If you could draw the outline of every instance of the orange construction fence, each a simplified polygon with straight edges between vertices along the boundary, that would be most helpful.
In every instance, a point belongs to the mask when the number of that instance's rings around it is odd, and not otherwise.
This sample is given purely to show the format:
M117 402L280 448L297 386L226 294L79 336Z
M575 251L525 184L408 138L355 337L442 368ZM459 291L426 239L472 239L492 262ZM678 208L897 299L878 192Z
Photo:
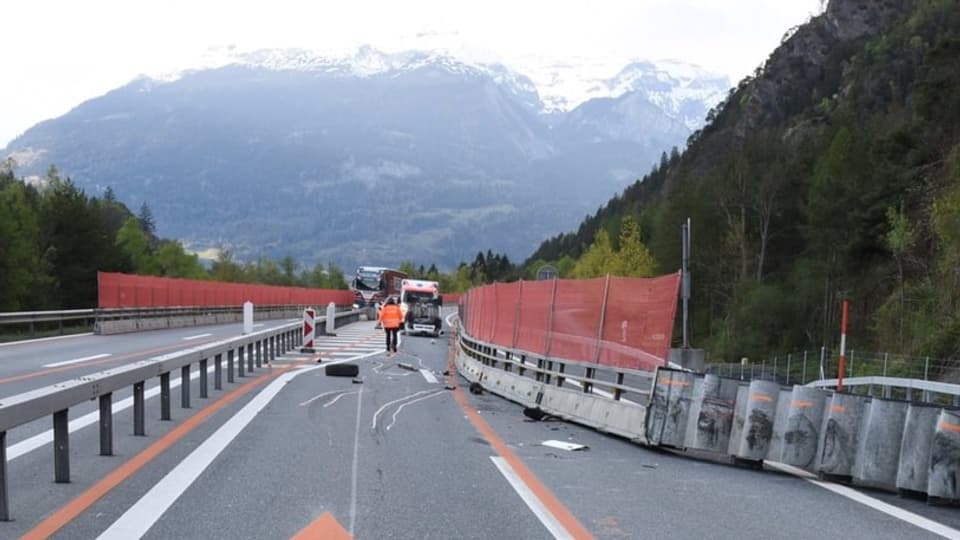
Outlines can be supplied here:
M628 278L611 276L586 280L559 280L505 283L498 283L472 289L463 295L460 302L460 316L466 332L476 339L541 355L596 363L604 365L652 371L656 366L665 365L669 350L679 294L680 272L655 278Z
M324 306L330 302L340 305L353 305L354 295L351 291L219 282L134 275L118 273L98 272L98 307L103 308L175 307L239 306L248 300L257 305L305 305Z

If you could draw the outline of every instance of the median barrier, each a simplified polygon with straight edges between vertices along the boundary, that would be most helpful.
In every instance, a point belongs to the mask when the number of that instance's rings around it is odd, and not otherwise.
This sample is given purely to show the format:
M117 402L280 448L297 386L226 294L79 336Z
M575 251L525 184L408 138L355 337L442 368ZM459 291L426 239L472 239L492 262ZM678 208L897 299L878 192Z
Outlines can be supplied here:
M773 427L779 395L779 385L773 381L755 380L750 383L745 411L743 427L740 436L737 451L734 455L744 460L761 460L766 458L773 432Z
M791 391L789 407L785 425L783 431L783 442L779 461L786 464L810 470L814 466L828 395L826 391L815 388L796 385Z
M960 486L958 486L958 469L960 469L960 412L953 410L944 409L940 412L937 422L931 447L928 486L927 494L938 499L953 500L960 500Z
M940 411L939 407L920 404L911 404L907 411L901 448L896 487L901 490L925 493L928 483L931 447Z
M823 475L841 478L851 477L858 447L861 421L868 397L841 393L834 393L826 413L826 426L821 434L816 471Z
M685 438L687 448L716 452L725 451L728 446L738 386L735 381L721 378L715 375L706 375L703 379L699 379L694 389L694 396Z
M899 401L875 399L866 404L853 472L853 478L861 485L890 489L895 489L900 454L908 403Z
M652 397L647 415L646 438L653 444L683 448L689 414L693 395L695 376L691 373L674 370L663 370L658 372L654 380Z

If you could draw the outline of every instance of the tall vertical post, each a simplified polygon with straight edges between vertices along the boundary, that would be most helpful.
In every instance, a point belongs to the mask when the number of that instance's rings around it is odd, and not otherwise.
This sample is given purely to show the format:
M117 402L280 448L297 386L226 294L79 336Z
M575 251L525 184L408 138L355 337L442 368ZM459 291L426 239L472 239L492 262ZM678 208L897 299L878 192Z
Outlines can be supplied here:
M682 281L681 288L682 312L682 326L683 348L689 348L690 344L688 330L689 305L690 293L691 289L689 268L691 233L691 219L688 217L686 222L682 227L682 273L681 277Z
M10 521L8 490L8 480L6 442L6 431L0 431L0 521Z
M100 456L113 456L112 447L113 439L112 435L113 431L112 412L112 393L107 393L99 396L99 412Z
M843 300L842 306L841 329L841 333L840 352L838 364L838 379L837 392L843 392L843 381L845 369L845 361L846 339L848 316L848 310L849 300Z
M604 330L605 320L605 314L607 305L609 289L610 277L609 272L605 278L604 288L600 314L599 327L596 341L594 363L599 363L601 350L602 338ZM585 387L585 393L587 390Z
M558 279L554 278L552 281L552 287L551 298L549 306L547 333L547 338L545 355L549 357L552 346L553 322L555 307L555 302Z
M521 278L518 285L518 293L516 302L514 324L511 348L516 349L520 324L522 291L523 287L523 281Z
M141 381L134 384L133 388L134 426L134 436L145 436L145 383Z
M69 445L68 416L68 410L64 409L54 413L53 418L55 482L58 483L70 483Z

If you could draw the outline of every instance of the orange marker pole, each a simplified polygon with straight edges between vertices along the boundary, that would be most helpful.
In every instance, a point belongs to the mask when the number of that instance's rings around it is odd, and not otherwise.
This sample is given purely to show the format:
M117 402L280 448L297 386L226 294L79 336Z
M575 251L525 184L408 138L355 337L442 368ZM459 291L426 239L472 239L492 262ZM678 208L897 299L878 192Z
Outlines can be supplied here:
M849 300L843 300L842 305L841 335L840 352L838 366L838 379L837 392L843 392L843 381L845 370L845 354L846 338L848 318L848 310Z

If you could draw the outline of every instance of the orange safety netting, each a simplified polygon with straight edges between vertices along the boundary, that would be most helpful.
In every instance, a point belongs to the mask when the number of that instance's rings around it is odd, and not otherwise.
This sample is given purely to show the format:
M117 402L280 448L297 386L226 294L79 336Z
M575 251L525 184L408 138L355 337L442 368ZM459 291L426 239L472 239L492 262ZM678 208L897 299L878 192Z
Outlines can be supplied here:
M560 280L493 284L472 289L460 297L460 313L464 328L470 336L483 341L547 356L598 363L604 365L649 370L665 364L670 345L679 292L680 273L653 278L634 278L614 277L583 280Z
M98 307L103 308L159 307L193 307L238 306L249 300L257 305L325 305L332 301L337 305L352 305L355 296L351 291L219 282L133 275L118 273L98 272Z

